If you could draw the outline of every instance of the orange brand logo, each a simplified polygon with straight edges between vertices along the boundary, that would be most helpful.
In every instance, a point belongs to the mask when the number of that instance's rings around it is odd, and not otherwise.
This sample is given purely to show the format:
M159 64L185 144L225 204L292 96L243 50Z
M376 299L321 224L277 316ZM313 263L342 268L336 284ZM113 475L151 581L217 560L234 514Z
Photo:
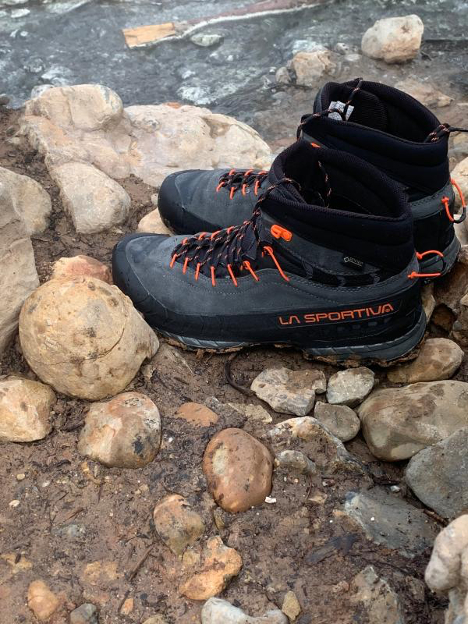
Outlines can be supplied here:
M318 323L329 322L335 322L351 320L361 320L384 315L394 312L394 306L390 303L386 303L381 305L356 309L340 311L325 312L296 315L285 317L279 316L279 325L286 326Z

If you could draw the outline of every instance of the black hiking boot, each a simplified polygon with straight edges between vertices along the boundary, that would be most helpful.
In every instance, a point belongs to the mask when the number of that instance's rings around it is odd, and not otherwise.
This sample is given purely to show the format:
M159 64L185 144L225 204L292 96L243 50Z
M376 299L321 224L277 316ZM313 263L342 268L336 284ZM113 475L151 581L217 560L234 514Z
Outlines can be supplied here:
M201 233L191 237L138 234L127 236L113 249L113 280L132 300L151 326L163 335L189 348L223 351L259 344L285 345L302 349L307 355L340 361L349 360L388 362L405 356L420 342L425 330L425 316L421 308L418 264L414 252L411 215L405 197L394 183L372 166L343 152L313 147L300 140L276 158L269 174L269 187L262 195L249 219L242 224L209 234Z
M408 196L414 221L414 238L422 272L431 278L449 271L455 262L460 246L452 224L464 221L466 214L465 205L459 218L454 217L454 193L449 173L448 144L450 132L467 130L442 124L433 113L411 96L395 88L383 84L358 79L345 83L327 83L317 94L314 105L314 113L303 117L298 130L298 137L322 146L342 150L370 162L394 180Z

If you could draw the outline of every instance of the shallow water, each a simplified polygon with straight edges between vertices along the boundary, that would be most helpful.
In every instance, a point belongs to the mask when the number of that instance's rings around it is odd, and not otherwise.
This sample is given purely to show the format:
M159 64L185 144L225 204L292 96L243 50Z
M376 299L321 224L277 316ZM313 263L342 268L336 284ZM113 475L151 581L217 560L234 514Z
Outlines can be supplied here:
M218 111L227 112L250 122L254 111L269 110L279 97L274 82L274 69L288 62L294 50L313 41L333 47L338 41L358 46L363 33L378 17L417 13L426 24L422 59L411 63L413 75L428 74L436 82L448 83L460 94L468 95L468 2L464 0L340 0L299 12L206 28L203 33L217 33L223 36L221 43L209 48L199 47L189 40L166 42L152 48L130 50L126 48L121 28L213 15L251 2L191 0L129 1L71 0L45 3L33 1L0 10L0 91L11 96L11 106L19 106L30 97L32 87L43 84L70 84L94 82L105 84L118 92L126 105L180 101L204 105ZM26 16L14 18L22 8L30 11Z

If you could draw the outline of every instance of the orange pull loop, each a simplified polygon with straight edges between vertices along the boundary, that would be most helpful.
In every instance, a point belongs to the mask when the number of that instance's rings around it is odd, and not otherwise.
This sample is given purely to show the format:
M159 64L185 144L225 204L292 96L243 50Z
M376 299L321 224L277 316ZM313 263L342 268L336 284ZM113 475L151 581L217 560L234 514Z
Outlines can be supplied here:
M321 146L314 142L311 142L310 145L315 148L320 148Z
M285 281L289 282L289 279L282 269L275 255L273 249L269 246L265 246L264 249L270 256L272 259L275 265L281 276Z
M288 242L291 241L293 235L290 231L277 224L275 224L271 226L271 234L272 234L274 238L279 239L281 238Z
M425 278L431 278L440 277L443 273L443 268L441 272L433 273L419 273L415 271L408 275L408 279ZM416 251L416 258L420 261L425 257L430 254L434 254L442 258L445 268L445 263L444 254L437 250L430 250L420 253Z
M462 207L462 212L459 218L454 218L450 211L450 201L448 197L444 196L441 200L445 208L446 214L450 222L455 223L460 223L464 221L466 217L466 213L467 207L464 195L460 187L456 181L451 177L451 185L455 188L459 195Z

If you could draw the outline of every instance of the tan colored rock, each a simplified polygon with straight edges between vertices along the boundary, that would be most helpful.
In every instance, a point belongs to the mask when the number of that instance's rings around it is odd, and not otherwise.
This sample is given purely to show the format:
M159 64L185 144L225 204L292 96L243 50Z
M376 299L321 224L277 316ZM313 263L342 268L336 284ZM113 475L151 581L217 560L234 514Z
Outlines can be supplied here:
M425 574L425 580L431 590L448 595L449 599L449 607L445 617L446 624L462 624L468 616L468 515L462 515L447 526L436 538L432 555Z
M161 615L156 615L149 618L142 623L144 624L168 624L167 620Z
M188 501L183 497L177 494L167 496L167 497L157 504L154 510L153 515L156 531L164 543L177 555L182 555L186 548L196 542L203 534L205 530L205 526L203 520L199 514L192 509Z
M110 269L101 262L91 257L84 255L79 255L72 257L63 257L56 261L53 266L53 271L51 279L72 279L78 277L89 277L98 279L112 285L112 277Z
M54 168L51 173L60 190L62 200L64 207L71 217L77 232L88 234L101 232L121 223L128 217L131 203L130 197L122 187L107 175L95 167L90 165L76 162L70 162Z
M326 426L328 430L342 441L345 442L354 438L359 432L361 425L360 421L356 413L350 407L343 405L332 405L322 402L316 404L314 412L314 417Z
M261 399L266 402L277 412L304 416L309 413L315 402L315 394L326 392L326 379L324 374L321 370L309 369L294 371L283 367L278 369L272 368L266 369L255 378L251 385L251 390Z
M119 573L117 563L114 561L109 561L99 560L86 564L80 578L81 583L92 586L108 586L120 578L121 574Z
M379 577L373 567L369 565L353 579L351 587L352 596L351 603L361 605L369 622L385 624L405 624L404 612L400 600L398 596L385 579Z
M163 222L158 209L155 209L149 213L141 219L138 225L137 231L143 233L153 233L158 234L171 235L172 233L169 229Z
M293 58L290 65L296 76L296 84L300 86L312 87L316 86L318 81L322 80L327 76L331 76L335 73L337 66L335 61L333 52L325 48L320 48L315 50L298 52Z
M32 147L44 155L46 164L50 170L70 162L90 164L114 179L123 179L131 174L158 188L165 177L174 171L193 168L207 169L221 167L268 168L271 162L271 150L252 128L227 116L213 113L207 109L193 106L176 106L169 104L141 106L133 106L123 110L120 98L113 92L99 85L80 85L72 87L55 87L27 103L22 121L22 131Z
M159 450L161 438L161 421L158 408L151 399L141 393L133 392L118 395L108 402L92 404L86 417L85 425L81 432L78 447L80 453L109 467L132 468L140 468L153 461Z
M450 379L459 368L464 358L464 352L454 341L443 338L433 338L425 341L417 358L411 362L397 366L389 370L387 374L389 380L395 383L412 383L426 381L434 381Z
M430 321L436 305L434 294L434 284L430 283L423 286L421 292L422 303L423 307L426 317L428 323Z
M388 63L399 63L411 60L415 58L420 49L424 27L422 20L416 15L408 15L403 17L395 17L385 18L377 21L372 27L367 30L362 39L361 45L363 53L370 58L381 59Z
M397 461L410 458L419 451L446 438L459 429L468 425L468 384L460 381L419 382L402 388L383 389L373 393L360 407L358 413L361 419L363 434L372 453L380 459L388 461Z
M43 580L36 580L29 585L28 594L28 607L39 621L46 621L56 612L60 605L60 602L58 598L49 588Z
M413 78L408 78L395 84L395 87L409 94L427 107L444 107L449 106L454 99L436 88L433 84L426 82L421 82Z
M51 388L38 382L13 376L0 380L0 442L30 442L42 439L48 435L52 428L50 417L51 408L55 402L55 395Z
M213 437L206 448L203 460L203 470L207 480L208 488L217 503L225 510L233 513L245 511L251 507L262 504L271 491L272 483L272 470L273 464L270 452L264 445L241 429L230 428L222 431Z
M114 395L124 390L137 373L142 362L156 353L159 344L155 334L133 307L130 300L117 288L94 278L78 278L69 281L53 280L45 283L30 296L23 307L20 320L20 339L24 355L29 364L40 379L64 394L92 400L97 400Z
M182 419L194 426L199 427L208 427L218 422L219 418L217 414L207 407L197 403L189 402L180 406L176 413L174 414L174 418Z
M67 128L71 126L83 131L97 131L119 122L123 115L123 105L118 95L110 89L101 85L85 84L84 85L68 86L49 89L38 97L27 102L25 109L25 114L44 118L50 120L60 127Z
M272 416L269 413L264 407L260 405L239 403L229 403L228 405L236 411L244 415L251 423L256 423L270 424L273 420Z
M460 309L460 301L468 292L468 247L462 247L455 264L451 271L446 275L436 280L434 288L434 296L438 306L443 305L447 307L455 316L458 316Z
M283 601L282 608L282 612L288 617L291 622L295 622L301 612L301 607L299 602L294 592L288 591L285 596Z
M460 310L458 318L454 323L452 329L452 336L457 343L465 347L468 346L468 293L460 301Z
M0 184L4 184L7 189L12 201L14 209L19 216L23 219L27 235L38 234L42 233L47 228L49 218L52 208L51 200L49 194L44 190L40 184L31 178L16 173L0 166Z
M134 599L132 598L127 598L122 605L120 612L123 616L129 616L132 612L134 608Z
M238 575L242 567L242 559L239 553L235 549L226 547L220 537L213 537L207 543L206 547L203 552L201 570L194 574L180 587L180 591L183 596L192 600L206 600L217 595L226 588L230 580L234 577Z
M15 210L11 196L5 184L0 183L0 263L1 267L0 280L0 286L2 293L2 305L0 309L0 358L12 341L17 331L20 312L22 306L27 297L38 287L39 283L31 241L27 233L25 224Z
M269 611L262 616L256 617L250 617L245 612L226 601L218 598L210 598L203 607L201 615L201 624L288 624L288 619L282 612L277 609Z
M468 157L459 162L453 170L451 174L452 178L456 181L460 188L465 198L465 201L468 201ZM455 204L457 208L461 208L461 200L459 194L455 191ZM466 220L465 222L465 228L467 228Z

